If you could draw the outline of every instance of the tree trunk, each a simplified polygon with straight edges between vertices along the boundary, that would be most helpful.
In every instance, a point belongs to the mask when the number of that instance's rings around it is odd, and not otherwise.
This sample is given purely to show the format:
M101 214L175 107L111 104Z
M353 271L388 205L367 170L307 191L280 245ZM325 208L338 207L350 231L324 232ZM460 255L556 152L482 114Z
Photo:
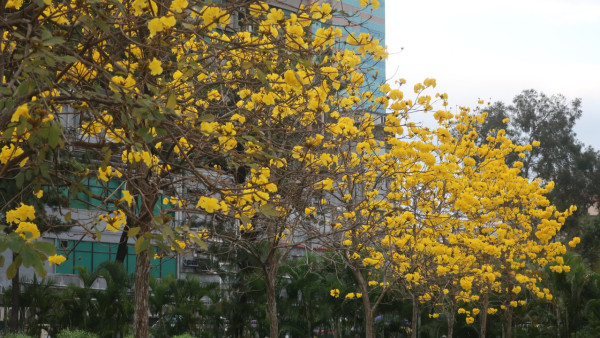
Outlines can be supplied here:
M456 300L454 292L453 291L450 295L451 299L451 303L449 315L447 319L448 330L447 331L447 338L452 338L453 336L453 329L455 324L455 320L458 307L458 303Z
M134 338L147 338L149 335L149 290L150 262L148 250L144 250L137 254L136 260L135 283L135 297L134 302L135 306L134 315Z
M367 284L362 274L361 275L360 267L357 261L353 260L349 265L357 282L357 283L362 294L363 309L365 320L365 338L371 338L375 337L374 326L374 321L373 316L374 310L371 306L370 298L369 297Z
M311 306L307 303L309 302L305 302L305 310L307 325L308 330L307 334L306 332L307 336L312 336L312 330L311 315L311 311L310 313Z
M489 295L487 291L484 293L483 306L481 310L481 325L480 338L485 338L486 334L487 318L487 312L489 305Z
M271 338L276 338L279 336L278 325L277 302L276 296L275 279L276 273L273 272L277 270L272 266L266 266L266 272L267 281L266 279L267 303L267 313L269 321L270 335Z
M134 295L134 322L133 329L135 338L145 338L149 337L149 305L150 287L149 283L150 275L150 256L151 248L136 252L136 267L134 281L135 294ZM139 195L141 198L140 210L137 217L126 221L126 226L132 225L141 228L140 233L137 237L138 241L144 236L152 231L152 227L153 209L159 198L159 194L156 186L151 183L149 170L143 162L138 164L137 172L141 174L146 173L145 178L136 179L134 185L137 189L134 199ZM127 240L125 238L125 246Z
M568 302L569 301L565 302L565 307L564 305L565 313L565 331L567 336L568 336L570 331L569 330L569 311Z
M124 263L128 253L128 231L130 227L130 222L132 222L131 218L127 216L126 221L126 225L125 225L120 238L119 242L116 256L115 261L120 263L122 264Z
M16 333L19 329L19 318L20 304L19 300L20 296L20 284L19 277L20 279L19 272L20 268L16 268L16 273L12 280L11 308L10 321L9 327L10 331ZM13 253L13 262L16 258L17 254Z
M414 293L412 296L412 303L413 307L412 311L411 330L411 338L417 338L418 329L419 309L419 303L416 295Z
M557 338L560 338L561 336L561 310L560 303L558 300L554 303L557 304L554 306L557 320L557 330L556 334Z
M364 310L365 322L365 338L375 338L374 325L374 320L373 316L374 310L371 305L367 287L367 285L361 275L359 282L359 286L361 290L362 294L362 298Z
M337 317L336 318L334 322L333 329L333 338L338 338L339 336L339 327Z
M364 310L365 320L365 337L368 338L375 338L374 325L373 312L370 307L370 303L367 308L366 302L363 299L363 305L365 306ZM365 297L363 293L363 298L367 298L368 300L368 296Z
M453 311L450 315L447 320L448 327L447 334L447 338L452 338L453 336L453 330L455 322L455 315L456 311Z
M512 314L513 310L512 306L510 306L508 307L507 316L507 328L506 332L507 334L507 338L512 338Z

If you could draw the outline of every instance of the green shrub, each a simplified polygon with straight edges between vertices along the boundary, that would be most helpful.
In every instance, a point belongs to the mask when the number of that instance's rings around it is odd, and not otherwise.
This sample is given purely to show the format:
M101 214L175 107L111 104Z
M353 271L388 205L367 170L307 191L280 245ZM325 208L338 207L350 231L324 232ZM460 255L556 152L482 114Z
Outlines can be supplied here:
M30 338L32 337L23 333L10 333L4 336L6 338Z
M81 330L73 330L75 331L67 330L62 330L57 336L57 338L99 338L99 336L93 333L88 332Z
M193 338L192 335L188 334L190 333L186 333L184 334L171 337L174 338Z

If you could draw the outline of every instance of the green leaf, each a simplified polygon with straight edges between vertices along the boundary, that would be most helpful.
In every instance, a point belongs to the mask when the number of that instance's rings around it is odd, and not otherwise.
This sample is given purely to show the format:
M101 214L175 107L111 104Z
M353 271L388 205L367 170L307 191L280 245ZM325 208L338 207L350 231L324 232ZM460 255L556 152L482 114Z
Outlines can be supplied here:
M6 243L9 249L14 252L20 252L20 251L25 243L25 240L15 233L10 233L7 237Z
M175 234L172 230L170 225L168 224L164 224L161 230L163 234L164 235L168 238L176 238Z
M14 101L12 97L7 97L7 98L3 100L3 109L12 109L14 106ZM6 128L9 129L13 129L14 131L14 128Z
M36 262L41 260L39 255L30 247L26 246L21 250L20 254L20 258L21 256L23 261L23 266L28 267L29 267L33 266Z
M243 61L241 64L242 69L249 69L253 67L254 65L255 64L249 61Z
M34 243L34 247L43 253L47 256L50 256L56 254L56 248L54 244L49 242L42 241L38 241Z
M241 221L244 225L248 225L250 221L250 218L249 217L245 215L241 215L240 219Z
M107 147L102 149L104 153L104 157L101 167L105 169L110 162L112 154L111 150Z
M127 234L129 238L130 237L134 237L138 235L141 229L141 227L134 227L129 229Z
M42 177L47 179L50 180L50 174L47 165L43 164L44 165L40 165L40 173Z
M43 40L43 45L48 46L54 45L57 44L64 43L65 41L62 37L54 36L44 41Z
M207 250L207 246L205 242L199 238L195 236L191 236L192 241L199 247L205 250Z
M70 211L68 212L64 215L64 218L65 222L70 222L71 220L71 213Z
M264 84L267 85L267 79L265 73L261 70L257 68L258 69L255 69L258 80Z
M48 66L53 67L56 65L56 60L55 62L54 58L47 56L45 56L44 59L45 62Z
M215 117L214 115L210 114L203 114L199 119L200 122L210 122L214 121Z
M22 96L24 96L28 94L33 91L34 85L32 81L33 80L26 80L21 83L17 89L17 95Z
M10 138L13 134L15 130L15 127L14 127L5 128L7 129L2 132L2 137L5 138Z
M169 96L167 103L166 102L166 107L171 109L175 109L176 103L176 96L174 92Z
M135 250L136 254L138 254L145 250L147 250L149 246L150 242L151 241L147 238L143 236L142 236L140 237L139 237L135 244Z
M62 56L56 56L55 59L58 62L69 63L73 63L78 61L76 58L70 55L64 55Z
M49 128L48 135L48 144L49 144L51 148L56 148L59 144L61 140L60 133L60 131L57 125L53 125Z
M95 232L96 238L97 241L101 241L102 236L102 232L99 230L101 229L95 228Z
M165 128L156 128L155 131L156 132L158 136L166 136L167 134L167 132Z
M15 260L10 264L6 271L7 280L8 279L12 279L16 276L18 269L20 266L22 262L22 260L21 256L17 256Z
M12 91L9 89L11 88L0 86L0 94L3 95L10 96L12 95Z
M15 178L16 187L18 188L22 188L24 183L24 178L25 180L24 173L22 172L20 172Z
M313 68L313 64L308 60L304 59L299 59L298 62L306 68L308 69L312 69Z
M42 40L46 40L51 38L52 37L52 33L48 30L47 29L43 29L41 33ZM44 5L43 0L37 0L38 4L42 6ZM41 4L39 3L40 1L41 3Z
M34 263L34 265L33 266L36 272L40 277L45 278L47 274L47 272L42 261L41 262L41 258L38 262Z
M265 215L266 216L278 217L279 216L279 212L278 211L274 209L273 205L269 203L262 205L260 208L261 213Z
M150 129L147 127L143 127L136 130L135 134L140 137L144 137L148 133Z
M3 267L5 262L5 257L2 255L0 255L0 267Z

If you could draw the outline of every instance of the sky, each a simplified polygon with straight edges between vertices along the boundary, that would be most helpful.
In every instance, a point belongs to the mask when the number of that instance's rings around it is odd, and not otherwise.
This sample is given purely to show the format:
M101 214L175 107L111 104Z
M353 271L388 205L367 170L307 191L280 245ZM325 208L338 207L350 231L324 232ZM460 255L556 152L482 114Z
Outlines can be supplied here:
M389 54L386 71L389 84L400 78L405 78L409 86L404 90L412 92L412 85L429 77L437 80L435 91L448 93L451 106L476 106L479 98L487 101L511 103L513 97L525 89L535 89L548 95L562 94L568 99L581 98L583 114L575 128L579 141L600 151L600 1L596 0L425 0L386 0L386 43ZM426 124L433 120L425 118Z

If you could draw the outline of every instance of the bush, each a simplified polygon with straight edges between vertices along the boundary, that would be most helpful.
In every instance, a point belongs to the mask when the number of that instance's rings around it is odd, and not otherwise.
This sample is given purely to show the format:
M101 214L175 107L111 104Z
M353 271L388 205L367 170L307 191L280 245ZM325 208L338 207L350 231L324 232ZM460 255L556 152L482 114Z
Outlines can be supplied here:
M57 338L99 338L99 336L93 333L88 332L81 330L73 330L75 331L67 330L62 330L57 336Z
M193 338L192 335L188 334L190 333L185 333L185 334L174 336L172 337L175 338Z
M10 333L4 336L6 338L30 338L32 337L23 333Z

